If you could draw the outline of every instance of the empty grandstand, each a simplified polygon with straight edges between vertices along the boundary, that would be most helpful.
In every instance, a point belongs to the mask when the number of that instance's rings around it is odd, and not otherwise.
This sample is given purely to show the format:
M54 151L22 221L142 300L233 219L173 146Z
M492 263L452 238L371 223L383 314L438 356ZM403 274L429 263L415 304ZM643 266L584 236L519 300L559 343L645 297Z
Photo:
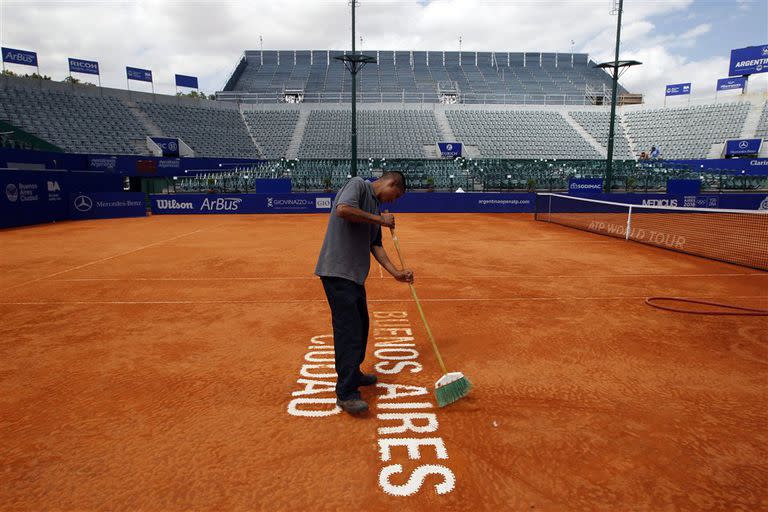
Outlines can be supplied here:
M2 145L41 148L47 143L68 152L149 155L147 136L177 137L193 149L195 157L237 157L271 159L348 159L350 154L350 114L346 105L305 102L297 104L242 104L162 95L36 80L7 77L0 78L0 122L4 123ZM592 160L605 158L608 138L608 109L604 106L534 105L417 104L395 102L379 104L362 104L358 111L359 154L361 158L414 159L438 158L437 141L463 142L466 156L478 159L537 159L546 158ZM654 108L627 105L618 110L614 159L634 159L654 145L661 148L663 159L685 159L718 158L727 138L768 137L768 110L764 99L754 96L745 102L726 101L682 107ZM410 62L408 52L396 52L391 62L384 75L377 75L377 85L383 91L399 87L398 62ZM447 63L431 76L441 81L453 64ZM425 88L431 82L415 74L415 88ZM417 60L428 56L414 53ZM473 57L462 54L462 62Z
M758 125L755 136L764 140L768 140L768 103L767 101L763 107Z
M286 157L299 117L299 111L295 109L282 109L278 110L245 110L243 114L246 124L259 148L264 158L271 159L278 159Z
M609 123L610 119L609 112L596 110L594 111L581 110L579 111L572 111L567 114L581 125L588 133L592 137L604 147L607 152L609 133ZM614 149L614 159L632 159L636 157L630 147L625 130L621 123L617 122L615 126Z
M652 146L661 147L663 157L668 159L681 158L706 159L713 145L722 143L729 138L738 138L742 131L751 104L739 102L693 106L678 108L632 110L625 113L624 118L629 128L629 136L637 147L648 151Z
M238 109L224 108L218 105L214 108L194 107L160 103L138 102L139 106L162 131L161 136L182 138L198 155L225 157L236 157L257 158L258 153Z
M454 133L459 140L478 147L483 157L490 158L551 158L596 159L601 156L582 136L567 123L561 112L555 111L527 110L495 110L491 111L463 109L459 110L449 109L446 113Z
M125 104L115 97L105 96L74 94L68 90L57 91L39 90L23 80L19 80L21 87L5 87L0 90L0 119L29 133L37 136L67 151L76 152L130 154L135 152L136 141L144 139L147 134Z
M427 110L389 109L391 110L362 110L358 112L358 155L363 158L384 158L388 157L411 158L424 158L432 155L425 152L424 146L433 148L438 139L438 131L433 111ZM300 158L346 158L349 152L351 121L349 111L335 109L331 110L311 110L299 153Z
M604 90L610 87L610 77L590 60L587 54L573 53L509 52L371 51L364 52L375 57L376 63L367 65L359 75L359 102L406 102L435 103L444 102L448 95L463 103L524 104L582 104L604 96ZM304 102L348 102L351 97L351 80L342 63L337 58L345 52L329 50L308 50L254 51L248 50L243 56L218 98L226 100L269 103L291 101L300 96ZM620 95L628 92L620 87Z

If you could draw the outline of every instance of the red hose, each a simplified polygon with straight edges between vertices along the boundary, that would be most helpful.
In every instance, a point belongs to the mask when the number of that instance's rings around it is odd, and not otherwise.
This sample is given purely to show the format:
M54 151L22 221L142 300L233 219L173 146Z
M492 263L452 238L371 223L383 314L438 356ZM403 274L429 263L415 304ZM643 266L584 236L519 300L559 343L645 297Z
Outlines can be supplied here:
M698 300L672 297L650 297L645 299L645 303L652 307L668 311L691 314L710 315L752 316L768 316L768 310L743 307L726 304ZM685 309L679 309L654 303L654 301L673 301L712 306L735 310L733 311L700 311Z

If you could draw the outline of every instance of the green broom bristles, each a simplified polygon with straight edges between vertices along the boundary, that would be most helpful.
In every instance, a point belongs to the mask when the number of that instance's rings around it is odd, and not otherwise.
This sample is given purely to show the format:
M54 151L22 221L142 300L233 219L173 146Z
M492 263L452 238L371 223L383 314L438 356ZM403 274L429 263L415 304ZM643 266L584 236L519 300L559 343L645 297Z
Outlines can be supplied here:
M458 372L454 372L445 375L436 383L435 394L439 406L443 407L456 401L466 396L469 392L472 386L470 381L462 374ZM448 381L441 384L443 380Z

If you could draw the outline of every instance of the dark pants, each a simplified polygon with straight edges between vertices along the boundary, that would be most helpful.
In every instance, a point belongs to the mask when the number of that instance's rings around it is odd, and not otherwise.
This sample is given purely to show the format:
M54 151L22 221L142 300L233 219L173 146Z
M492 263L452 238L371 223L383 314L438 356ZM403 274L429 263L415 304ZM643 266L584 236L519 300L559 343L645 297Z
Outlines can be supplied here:
M366 299L365 287L350 280L336 277L321 277L323 285L331 311L334 341L335 363L337 378L336 393L339 399L344 400L360 398L360 394L358 390L359 379L362 374L359 368L365 357L369 327L369 320Z

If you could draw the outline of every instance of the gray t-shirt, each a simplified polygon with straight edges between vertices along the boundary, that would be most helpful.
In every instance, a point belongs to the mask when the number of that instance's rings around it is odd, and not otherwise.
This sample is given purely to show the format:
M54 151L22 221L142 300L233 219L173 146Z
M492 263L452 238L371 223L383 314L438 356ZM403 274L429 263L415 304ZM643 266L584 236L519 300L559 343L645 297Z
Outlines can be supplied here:
M379 216L379 202L374 194L372 184L356 176L346 183L338 192L333 202L326 233L315 270L315 274L322 277L342 277L363 286L370 269L370 248L375 245L381 246L381 226L372 224L348 221L336 215L336 209L339 204L345 204Z

